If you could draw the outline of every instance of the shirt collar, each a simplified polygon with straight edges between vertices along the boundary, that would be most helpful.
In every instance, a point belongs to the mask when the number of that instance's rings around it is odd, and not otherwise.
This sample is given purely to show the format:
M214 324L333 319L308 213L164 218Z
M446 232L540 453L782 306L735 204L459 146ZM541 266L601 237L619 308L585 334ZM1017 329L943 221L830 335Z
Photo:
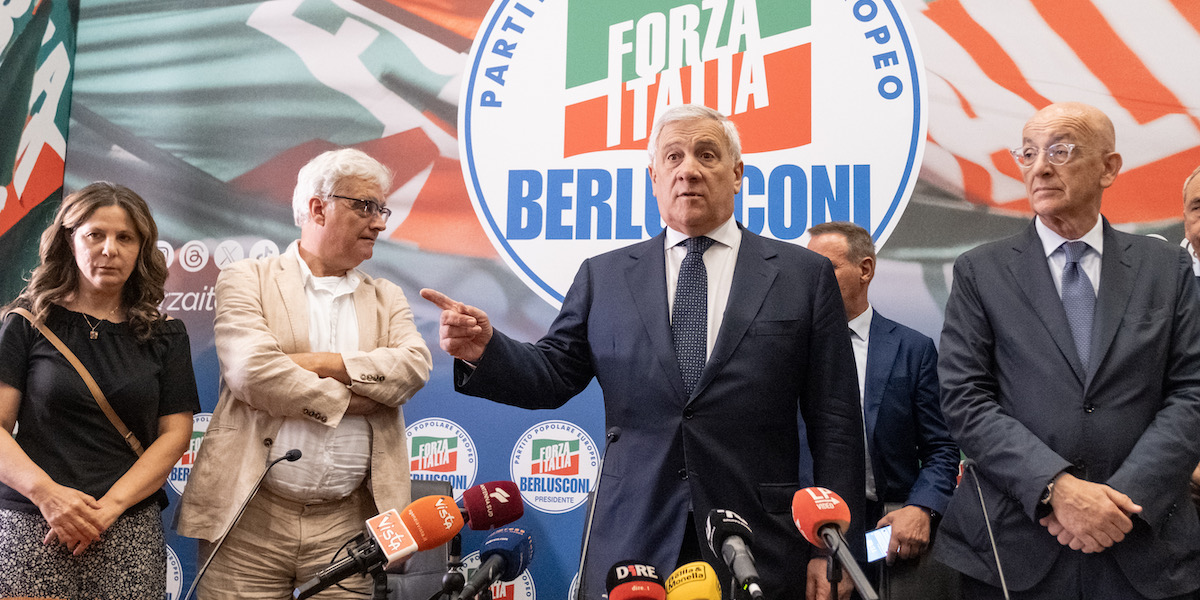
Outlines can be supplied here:
M1099 255L1103 256L1103 219L1098 216L1096 224L1086 233L1077 240L1068 240L1044 225L1040 219L1035 217L1035 226L1044 250L1045 256L1049 257L1066 241L1083 241Z
M732 215L721 225L709 232L702 235L708 237L716 242L724 245L728 247L734 247L736 242L740 239L741 233L734 218ZM667 227L665 244L667 249L672 248L690 237L672 228Z
M869 341L869 333L871 320L873 316L873 309L870 305L860 315L848 321L848 325L851 331L858 335L863 341Z
M363 279L363 275L356 269L352 269L342 276L318 277L314 276L310 268L301 256L298 247L300 241L296 240L291 243L286 251L290 255L297 260L301 273L301 278L306 288L314 290L324 290L332 293L335 297L344 294L353 292Z

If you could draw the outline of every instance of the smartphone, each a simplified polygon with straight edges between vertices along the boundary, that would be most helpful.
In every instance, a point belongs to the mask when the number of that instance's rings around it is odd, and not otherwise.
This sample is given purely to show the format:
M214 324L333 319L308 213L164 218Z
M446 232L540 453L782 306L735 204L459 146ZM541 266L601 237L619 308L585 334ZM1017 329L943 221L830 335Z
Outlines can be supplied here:
M873 562L883 558L887 555L888 546L890 541L892 527L890 525L867 532L866 536L867 548L867 557L869 562Z

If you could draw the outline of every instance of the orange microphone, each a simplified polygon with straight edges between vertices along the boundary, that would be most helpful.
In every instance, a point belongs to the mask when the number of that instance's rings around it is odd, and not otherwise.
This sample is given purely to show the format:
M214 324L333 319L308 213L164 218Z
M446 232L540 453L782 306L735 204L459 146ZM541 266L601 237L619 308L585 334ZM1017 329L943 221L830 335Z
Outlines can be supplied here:
M843 532L849 527L851 515L848 506L837 494L828 489L820 487L809 487L797 491L793 497L792 514L794 523L805 539L819 548L830 552L830 560L839 562L844 570L848 573L861 596L866 600L878 600L878 596L847 547ZM831 575L831 587L836 584L836 579Z

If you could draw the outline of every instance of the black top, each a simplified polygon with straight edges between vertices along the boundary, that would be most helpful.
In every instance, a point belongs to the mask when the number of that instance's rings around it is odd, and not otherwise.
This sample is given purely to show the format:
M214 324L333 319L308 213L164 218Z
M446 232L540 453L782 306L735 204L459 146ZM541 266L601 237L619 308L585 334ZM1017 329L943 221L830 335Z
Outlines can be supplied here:
M0 380L22 392L15 439L27 455L57 483L83 491L99 500L138 458L98 406L81 377L64 356L22 316L9 313L0 326ZM155 335L141 343L127 323L98 322L98 339L89 339L90 329L83 314L52 304L45 323L87 368L120 418L147 449L156 438L159 416L200 410L187 331L181 320L159 322ZM0 482L0 508L39 514L38 507L19 493ZM131 509L155 502L166 507L167 494L161 489Z

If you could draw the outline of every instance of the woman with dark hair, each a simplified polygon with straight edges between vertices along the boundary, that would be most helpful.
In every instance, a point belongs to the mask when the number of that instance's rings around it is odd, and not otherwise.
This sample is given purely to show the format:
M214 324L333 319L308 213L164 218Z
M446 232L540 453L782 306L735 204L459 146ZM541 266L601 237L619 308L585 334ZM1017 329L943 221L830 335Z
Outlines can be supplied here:
M0 597L20 596L68 598L161 598L165 596L165 548L161 512L168 498L162 488L171 469L189 447L193 414L200 409L185 325L159 313L168 268L156 246L158 230L145 201L126 187L98 181L68 196L40 240L40 262L21 295L8 307L0 324L0 517Z

